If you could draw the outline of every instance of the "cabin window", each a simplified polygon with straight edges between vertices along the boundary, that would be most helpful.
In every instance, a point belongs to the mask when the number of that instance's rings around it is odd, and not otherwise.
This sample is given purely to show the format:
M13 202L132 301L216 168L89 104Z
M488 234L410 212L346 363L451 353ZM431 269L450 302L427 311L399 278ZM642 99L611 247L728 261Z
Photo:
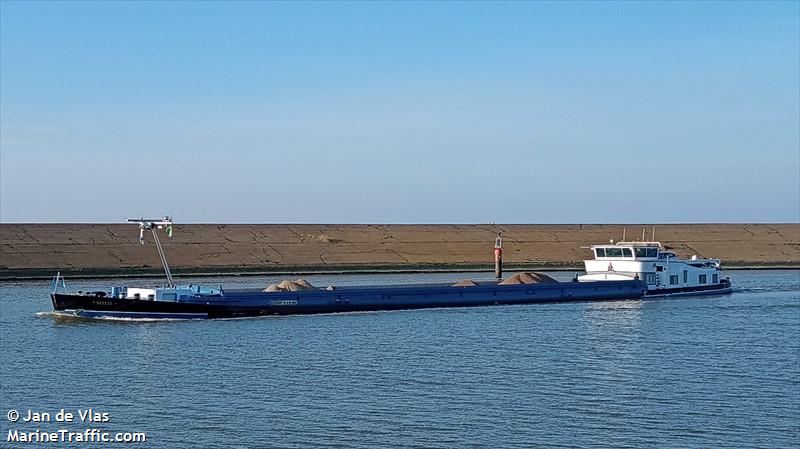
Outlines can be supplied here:
M683 283L688 283L688 270L683 270Z
M606 256L609 257L620 257L622 256L622 252L621 248L606 248Z
M654 258L658 256L658 249L651 247L638 247L634 249L634 253L637 258Z
M625 257L632 257L632 253L630 248L622 248L622 256Z
M699 283L702 284L706 284L707 282L707 276L706 274L703 274L699 275Z
M661 272L664 271L664 267L662 266L656 266L656 270L657 272Z
M713 274L712 277L712 283L716 284L717 283L719 282L719 275L717 274Z
M606 252L605 248L597 248L595 249L596 253L596 257L606 257Z
M656 277L655 273L645 273L645 280L647 284L655 284L656 278Z
M678 284L679 276L677 275L670 275L670 285L676 285Z

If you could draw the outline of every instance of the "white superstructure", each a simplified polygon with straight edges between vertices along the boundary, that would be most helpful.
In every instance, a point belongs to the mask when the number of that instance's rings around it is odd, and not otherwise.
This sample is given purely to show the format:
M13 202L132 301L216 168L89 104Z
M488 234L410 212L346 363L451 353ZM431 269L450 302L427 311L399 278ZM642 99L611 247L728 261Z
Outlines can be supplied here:
M730 283L728 279L721 279L720 259L699 258L695 256L688 260L679 259L676 254L665 249L660 242L621 242L590 246L594 259L584 261L586 274L577 277L579 282L640 279L647 283L648 295L661 295L712 293L723 293L730 290Z

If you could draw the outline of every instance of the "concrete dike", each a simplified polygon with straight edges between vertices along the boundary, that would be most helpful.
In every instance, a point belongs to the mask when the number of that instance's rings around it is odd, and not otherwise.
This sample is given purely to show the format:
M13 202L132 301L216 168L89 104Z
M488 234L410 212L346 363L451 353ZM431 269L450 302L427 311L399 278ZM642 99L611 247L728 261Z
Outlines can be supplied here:
M173 239L161 237L170 264L175 274L224 274L470 270L492 270L494 238L499 231L504 239L504 261L507 269L582 269L582 260L589 257L588 245L622 239L624 227L627 241L641 239L644 227L647 241L651 239L653 224L558 224L483 225L479 224L394 225L236 224L175 224ZM138 226L131 224L0 224L0 279L30 279L51 277L57 270L68 276L136 276L162 273L157 253L148 234L144 247L138 243ZM800 224L656 224L655 238L684 258L693 255L720 258L724 268L767 268L800 267Z

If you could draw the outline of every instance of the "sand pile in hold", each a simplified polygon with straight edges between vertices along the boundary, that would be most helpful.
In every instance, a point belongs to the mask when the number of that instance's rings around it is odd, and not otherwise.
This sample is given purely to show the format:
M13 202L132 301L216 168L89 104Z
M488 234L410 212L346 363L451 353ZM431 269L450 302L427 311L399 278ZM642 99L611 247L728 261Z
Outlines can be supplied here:
M470 279L464 279L452 285L454 287L462 287L477 286L478 284L474 281Z
M284 280L277 284L272 284L261 291L265 292L285 292L289 291L292 292L299 291L318 290L314 286L304 279L298 279L294 281Z
M522 272L524 273L518 273L502 281L497 285L512 285L527 284L550 283L555 283L559 282L546 274L536 273Z

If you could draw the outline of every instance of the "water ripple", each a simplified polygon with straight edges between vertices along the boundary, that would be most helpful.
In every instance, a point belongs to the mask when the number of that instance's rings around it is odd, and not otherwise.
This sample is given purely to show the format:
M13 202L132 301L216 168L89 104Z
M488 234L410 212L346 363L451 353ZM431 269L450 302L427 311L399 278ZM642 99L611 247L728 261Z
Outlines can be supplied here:
M796 447L800 437L800 271L732 272L736 290L729 296L667 300L553 304L208 321L133 322L52 317L44 283L12 283L0 285L0 405L4 408L51 410L93 407L112 414L113 431L145 430L150 448L454 448L505 448ZM366 276L317 276L310 280L321 285L421 281L450 281L470 275L446 274ZM263 278L201 279L210 284L262 285ZM81 281L76 288L88 287L91 281Z

